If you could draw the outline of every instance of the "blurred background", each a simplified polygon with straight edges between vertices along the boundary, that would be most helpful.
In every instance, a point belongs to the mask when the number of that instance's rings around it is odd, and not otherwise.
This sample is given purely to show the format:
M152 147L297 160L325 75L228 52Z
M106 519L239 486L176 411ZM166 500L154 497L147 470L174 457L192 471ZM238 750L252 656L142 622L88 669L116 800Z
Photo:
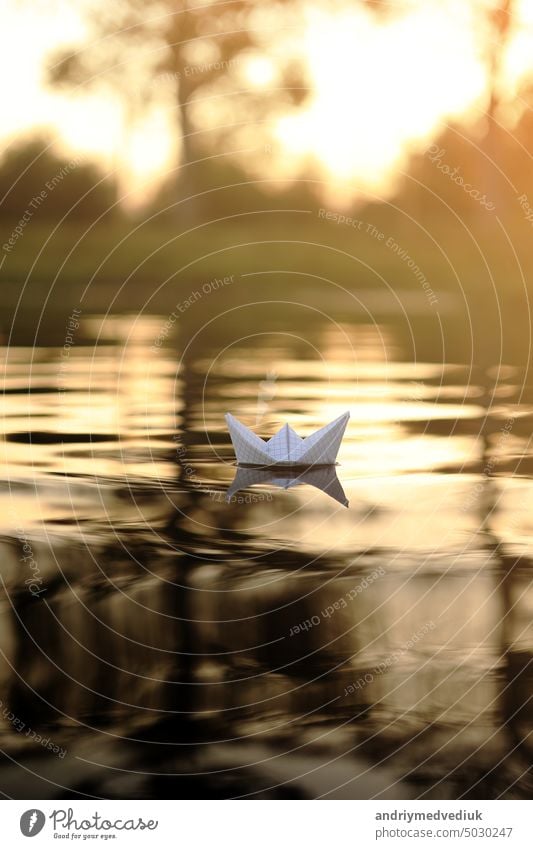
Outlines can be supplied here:
M200 2L165 0L5 0L0 175L0 327L3 481L0 492L0 793L17 798L273 798L529 798L531 794L533 485L530 291L533 214L533 2L529 0L307 0ZM265 439L287 421L304 437L348 409L352 414L334 477L236 477L224 412L230 411Z
M398 311L400 301L444 322L454 301L466 322L457 336L471 336L471 321L475 323L474 343L523 358L528 348L528 250L533 222L530 160L533 8L528 0L452 2L312 2L175 4L171 2L78 2L8 0L4 19L11 35L1 58L5 92L0 187L3 242L1 271L4 333L11 329L12 310L40 312L45 298L48 317L67 293L73 304L83 295L86 308L117 311L146 305L167 312L192 280L219 275L221 261L236 273L292 270L291 291L321 287L308 272L331 279L351 292L365 290L363 308ZM286 281L273 276L254 281L285 292ZM504 339L502 317L519 328ZM441 306L427 309L433 291ZM8 241L22 218L22 232ZM339 223L336 212L356 222Z

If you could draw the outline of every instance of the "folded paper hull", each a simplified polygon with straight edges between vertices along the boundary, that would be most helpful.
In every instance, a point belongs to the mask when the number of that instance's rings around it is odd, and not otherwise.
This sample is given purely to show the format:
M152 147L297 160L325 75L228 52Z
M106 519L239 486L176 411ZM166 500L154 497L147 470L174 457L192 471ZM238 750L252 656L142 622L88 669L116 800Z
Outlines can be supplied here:
M228 412L226 419L234 448L238 464L266 468L274 467L297 468L305 469L314 466L334 465L349 417L349 413L344 414L335 420L304 439L298 436L288 424L284 425L277 434L268 441L264 441Z

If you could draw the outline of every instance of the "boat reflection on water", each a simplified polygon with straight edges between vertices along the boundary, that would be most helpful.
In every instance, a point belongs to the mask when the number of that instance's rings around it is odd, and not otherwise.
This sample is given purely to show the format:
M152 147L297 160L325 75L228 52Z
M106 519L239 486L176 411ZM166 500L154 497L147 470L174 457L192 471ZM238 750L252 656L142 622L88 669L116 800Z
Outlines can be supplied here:
M287 469L283 475L282 470L266 469L238 466L234 479L226 494L226 501L231 501L237 493L257 485L271 485L285 490L305 484L320 490L328 495L343 506L348 507L349 503L338 477L336 467L332 465L307 468L302 470L294 469Z

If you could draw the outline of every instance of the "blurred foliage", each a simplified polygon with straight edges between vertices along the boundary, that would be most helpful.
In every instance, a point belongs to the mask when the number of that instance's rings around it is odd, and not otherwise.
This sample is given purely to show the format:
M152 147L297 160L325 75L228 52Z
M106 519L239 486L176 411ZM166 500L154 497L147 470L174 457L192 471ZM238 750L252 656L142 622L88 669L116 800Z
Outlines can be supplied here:
M149 205L135 211L116 207L117 188L93 166L79 164L47 196L11 250L4 255L0 270L2 307L15 310L23 283L26 310L64 308L65 292L71 304L85 290L87 309L167 311L200 282L233 273L244 283L226 294L242 300L248 286L273 296L301 298L323 308L320 293L328 280L328 308L336 306L331 286L353 292L379 312L378 299L385 290L412 295L422 322L435 316L412 269L415 263L439 297L438 319L444 321L450 300L464 308L465 323L451 322L456 338L469 338L471 321L479 323L478 343L498 346L502 316L514 326L508 341L529 340L528 329L513 330L528 317L532 226L523 197L533 210L533 172L530 155L533 130L530 90L521 91L516 103L502 102L498 86L501 53L506 41L512 3L502 3L502 14L489 22L484 5L479 24L495 31L484 59L489 81L486 115L444 127L424 152L418 141L397 169L396 184L371 199L361 194L348 204L335 199L324 173L310 167L291 180L276 179L265 146L258 165L257 140L275 110L300 103L309 93L295 54L287 53L277 83L257 91L240 85L237 58L266 55L272 40L269 16L285 15L290 29L292 15L302 8L296 0L265 5L255 0L181 7L170 1L119 0L111 5L89 4L87 44L79 52L63 52L50 67L50 81L56 86L110 89L131 126L161 97L175 120L175 136L182 141L181 157ZM17 148L0 162L0 191L5 197L0 214L5 233L11 233L30 201L66 163L41 140ZM231 115L203 132L195 110L203 100L230 103ZM320 215L322 208L362 223L358 226ZM388 5L370 4L377 17L393 14ZM254 146L254 168L241 149ZM490 211L479 201L482 196L492 205Z
M48 77L53 86L93 88L107 87L117 99L123 113L127 131L157 103L164 103L174 116L180 145L180 169L176 173L177 192L180 197L201 192L201 177L195 163L204 158L208 149L217 149L231 137L230 151L243 131L243 124L253 125L257 137L257 127L266 127L268 115L286 105L300 103L309 94L300 63L292 54L276 55L279 82L271 89L254 90L243 84L238 65L244 60L263 55L270 48L271 22L282 20L290 29L291 19L302 12L301 0L278 0L265 6L261 0L226 0L222 3L195 4L186 0L178 5L174 0L117 0L112 5L87 7L86 20L89 31L88 43L80 50L63 51L51 58ZM232 120L220 120L206 137L196 114L203 98L219 99L230 87L232 91ZM194 213L189 202L189 216Z
M116 185L93 162L84 162L80 155L67 156L56 153L49 141L43 138L32 138L12 146L0 162L0 218L5 220L4 230L16 226L29 208L32 220L59 220L65 216L72 220L92 221L103 215L121 217L122 211L115 205L116 195ZM34 197L41 198L42 202L31 205Z

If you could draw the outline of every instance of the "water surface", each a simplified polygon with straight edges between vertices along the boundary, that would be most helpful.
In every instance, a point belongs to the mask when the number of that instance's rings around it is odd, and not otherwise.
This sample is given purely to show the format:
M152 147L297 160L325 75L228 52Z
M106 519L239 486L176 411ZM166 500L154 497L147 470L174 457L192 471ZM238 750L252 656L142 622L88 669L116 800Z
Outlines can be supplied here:
M175 797L522 798L531 795L531 719L533 489L530 439L532 415L531 394L519 369L419 359L392 326L316 320L311 330L281 322L272 330L253 322L238 336L215 327L193 346L163 332L167 316L82 316L68 346L6 346L3 350L2 446L5 469L1 492L0 723L1 746L0 791L13 797ZM261 481L225 499L237 471L223 416L228 409L266 438L287 420L303 437L347 410L352 413L336 471L350 507L310 482Z

